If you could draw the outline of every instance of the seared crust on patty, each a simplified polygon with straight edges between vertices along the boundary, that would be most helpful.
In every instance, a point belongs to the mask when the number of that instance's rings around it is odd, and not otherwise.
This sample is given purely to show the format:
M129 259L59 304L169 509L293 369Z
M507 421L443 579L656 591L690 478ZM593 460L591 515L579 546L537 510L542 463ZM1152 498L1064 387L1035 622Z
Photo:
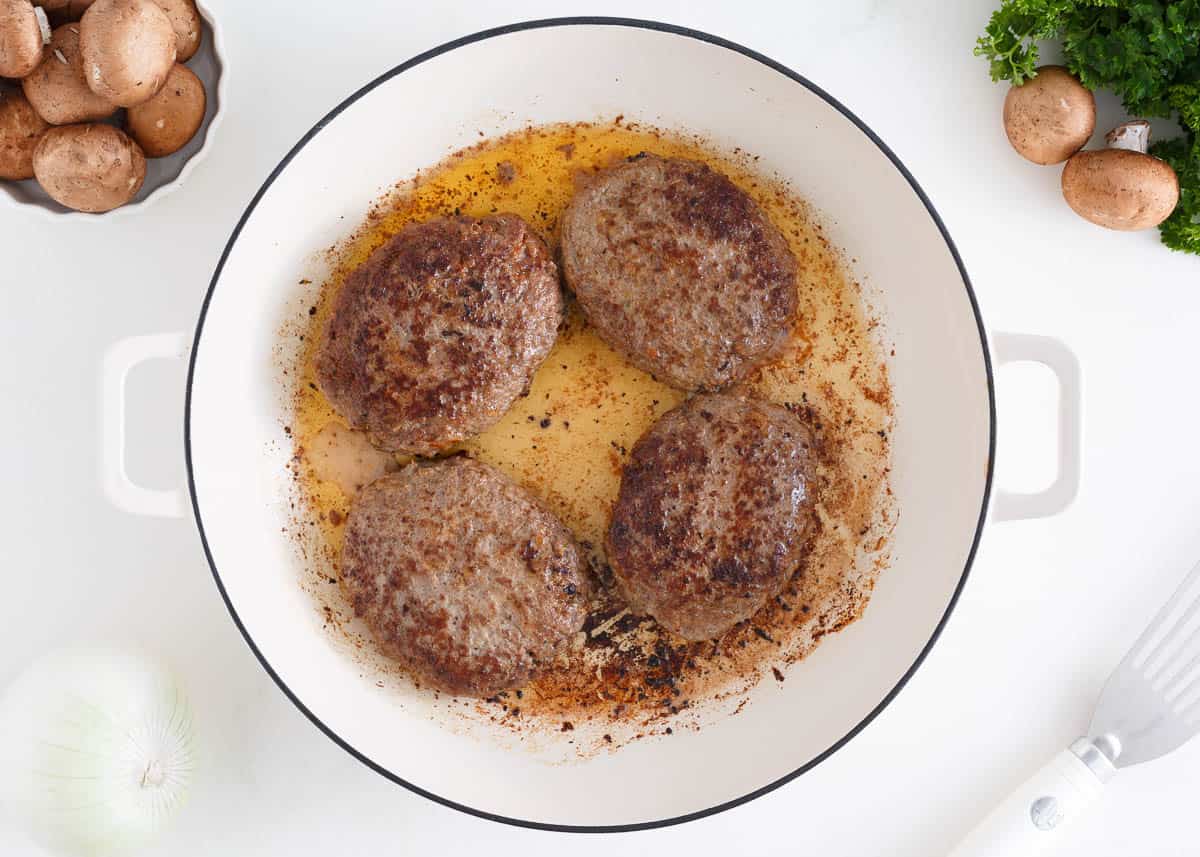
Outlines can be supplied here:
M452 217L406 226L350 274L338 295L317 359L317 376L322 392L352 427L366 431L374 444L388 451L430 455L491 426L509 409L553 346L564 309L555 264L543 241L516 215L504 214L482 218Z
M814 516L814 452L811 431L799 417L778 405L728 394L697 395L664 415L636 444L625 467L605 546L618 588L635 612L650 615L672 632L688 640L713 639L749 617L780 592L802 561Z
M562 261L566 279L597 333L639 367L673 386L690 390L717 390L745 377L753 367L775 355L784 343L797 306L796 263L785 238L753 200L724 175L699 162L644 154L583 180L562 218Z
M584 560L569 531L525 490L491 466L459 456L427 465L412 465L374 481L358 494L349 514L340 567L341 583L351 600L355 614L366 621L383 652L435 688L454 694L488 697L501 690L518 687L549 665L584 623L591 589Z

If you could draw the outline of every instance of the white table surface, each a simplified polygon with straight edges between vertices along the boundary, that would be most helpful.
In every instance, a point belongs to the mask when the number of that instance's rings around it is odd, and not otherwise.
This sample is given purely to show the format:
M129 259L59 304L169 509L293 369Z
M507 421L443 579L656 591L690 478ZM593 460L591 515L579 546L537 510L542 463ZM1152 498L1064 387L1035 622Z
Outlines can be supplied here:
M0 270L5 306L0 321L0 386L8 415L0 424L6 489L0 496L6 551L0 607L0 683L54 644L112 638L139 642L171 659L188 684L206 737L205 771L189 806L149 855L453 855L485 848L492 854L722 854L928 857L943 853L995 800L1083 730L1104 677L1200 552L1200 401L1195 378L1200 259L1166 252L1152 233L1120 236L1075 219L1059 197L1057 171L1027 164L1011 153L999 127L1003 87L993 86L970 48L996 0L712 3L612 0L602 7L569 0L428 3L213 0L234 82L217 146L183 189L136 217L55 225L0 205ZM424 49L477 30L522 19L597 12L672 21L721 35L784 62L843 100L895 150L931 196L962 253L990 328L1061 336L1082 359L1086 383L1084 484L1075 506L1055 519L990 527L957 611L928 660L895 702L849 745L801 779L741 808L680 827L613 837L548 834L491 824L430 803L370 772L321 735L278 691L239 636L215 590L192 522L130 518L106 505L97 476L98 360L107 343L125 335L192 328L216 259L245 203L286 150L327 110L362 83ZM1097 812L1070 835L1063 855L1191 855L1200 836L1200 740L1169 757L1122 774L1108 789ZM134 476L163 487L182 478L183 367L164 363L138 368L131 382ZM1046 481L1053 385L1035 371L1001 372L999 482L1008 486ZM41 852L15 830L0 826L0 855L31 857ZM1102 98L1100 125L1115 124L1119 108Z

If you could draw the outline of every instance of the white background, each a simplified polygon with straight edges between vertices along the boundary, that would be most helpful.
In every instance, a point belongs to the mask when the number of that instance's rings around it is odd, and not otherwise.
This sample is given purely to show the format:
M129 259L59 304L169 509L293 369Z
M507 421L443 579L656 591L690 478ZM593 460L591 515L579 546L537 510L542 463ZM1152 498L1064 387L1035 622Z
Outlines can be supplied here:
M170 659L189 686L206 739L204 775L184 813L150 855L452 855L485 848L492 854L725 854L929 857L943 852L1009 788L1084 730L1102 680L1200 552L1200 412L1195 357L1200 307L1200 258L1169 253L1149 234L1108 233L1074 218L1059 196L1057 168L1032 167L1010 151L999 126L1003 94L970 50L996 0L696 3L613 0L602 6L550 0L438 4L358 0L354 3L213 0L232 77L227 115L212 153L178 192L135 217L54 225L0 204L0 335L3 477L0 511L6 550L0 595L0 684L34 656L60 643L114 639L138 642ZM1060 336L1079 354L1086 374L1084 482L1078 502L1057 519L991 526L958 609L929 659L894 703L847 747L801 779L744 807L681 827L619 836L575 836L525 831L474 819L418 798L367 770L319 733L278 691L243 643L215 590L192 522L128 518L105 504L98 481L98 360L107 344L125 335L192 328L213 267L241 210L277 161L318 118L359 85L420 51L479 29L534 17L599 13L660 19L709 31L767 54L814 80L853 110L897 152L932 198L962 253L990 328ZM1120 774L1086 822L1069 835L1064 855L1191 855L1200 836L1200 740L1169 757ZM137 369L131 380L132 472L145 483L165 487L182 479L183 366L158 364ZM1015 368L1001 372L1000 484L1031 488L1051 477L1053 383L1039 372ZM24 857L40 854L18 831L0 825L0 854ZM1118 121L1118 105L1101 99L1101 126Z

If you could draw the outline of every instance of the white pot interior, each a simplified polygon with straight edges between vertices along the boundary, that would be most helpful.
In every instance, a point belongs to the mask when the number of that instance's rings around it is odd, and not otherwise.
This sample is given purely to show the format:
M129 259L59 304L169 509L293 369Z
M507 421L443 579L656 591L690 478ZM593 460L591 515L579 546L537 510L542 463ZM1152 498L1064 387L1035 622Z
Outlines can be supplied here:
M603 826L653 823L718 807L787 777L835 747L890 697L934 637L965 572L977 536L990 470L991 408L984 342L964 277L936 220L896 164L855 123L808 87L761 61L721 45L667 31L627 26L576 24L513 31L458 46L386 79L351 103L300 148L275 176L231 244L202 321L190 390L190 453L197 511L214 566L233 610L264 661L307 711L351 749L393 776L461 806L507 818L550 825ZM482 732L448 727L430 708L380 690L322 634L309 595L299 587L298 555L287 537L290 445L274 356L280 322L314 256L359 224L370 202L393 183L490 134L537 123L610 117L620 114L656 125L702 132L718 144L759 154L763 170L785 176L824 215L832 241L856 260L853 270L870 288L896 351L889 364L897 406L892 483L899 512L891 567L883 572L865 615L791 670L785 683L760 683L745 710L696 732L645 741L587 760L555 765Z

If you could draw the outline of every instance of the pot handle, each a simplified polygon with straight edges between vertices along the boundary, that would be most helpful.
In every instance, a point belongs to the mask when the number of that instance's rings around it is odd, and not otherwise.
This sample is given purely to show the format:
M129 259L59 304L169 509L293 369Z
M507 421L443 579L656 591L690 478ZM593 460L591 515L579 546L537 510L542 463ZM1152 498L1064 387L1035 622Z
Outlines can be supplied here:
M1059 513L1072 503L1078 493L1081 473L1082 434L1081 415L1081 373L1079 361L1073 352L1060 340L1044 336L1026 334L998 333L992 337L992 348L997 364L1028 361L1045 365L1057 376L1059 383L1058 471L1054 482L1043 491L1032 493L995 492L991 515L998 521L1030 519L1050 516Z
M190 338L182 332L127 337L110 345L103 356L101 370L101 440L100 461L103 490L110 502L123 511L136 515L171 518L183 518L186 511L186 496L183 488L165 489L151 489L135 484L126 471L126 384L129 373L135 366L152 359L180 359L186 357L190 347Z

